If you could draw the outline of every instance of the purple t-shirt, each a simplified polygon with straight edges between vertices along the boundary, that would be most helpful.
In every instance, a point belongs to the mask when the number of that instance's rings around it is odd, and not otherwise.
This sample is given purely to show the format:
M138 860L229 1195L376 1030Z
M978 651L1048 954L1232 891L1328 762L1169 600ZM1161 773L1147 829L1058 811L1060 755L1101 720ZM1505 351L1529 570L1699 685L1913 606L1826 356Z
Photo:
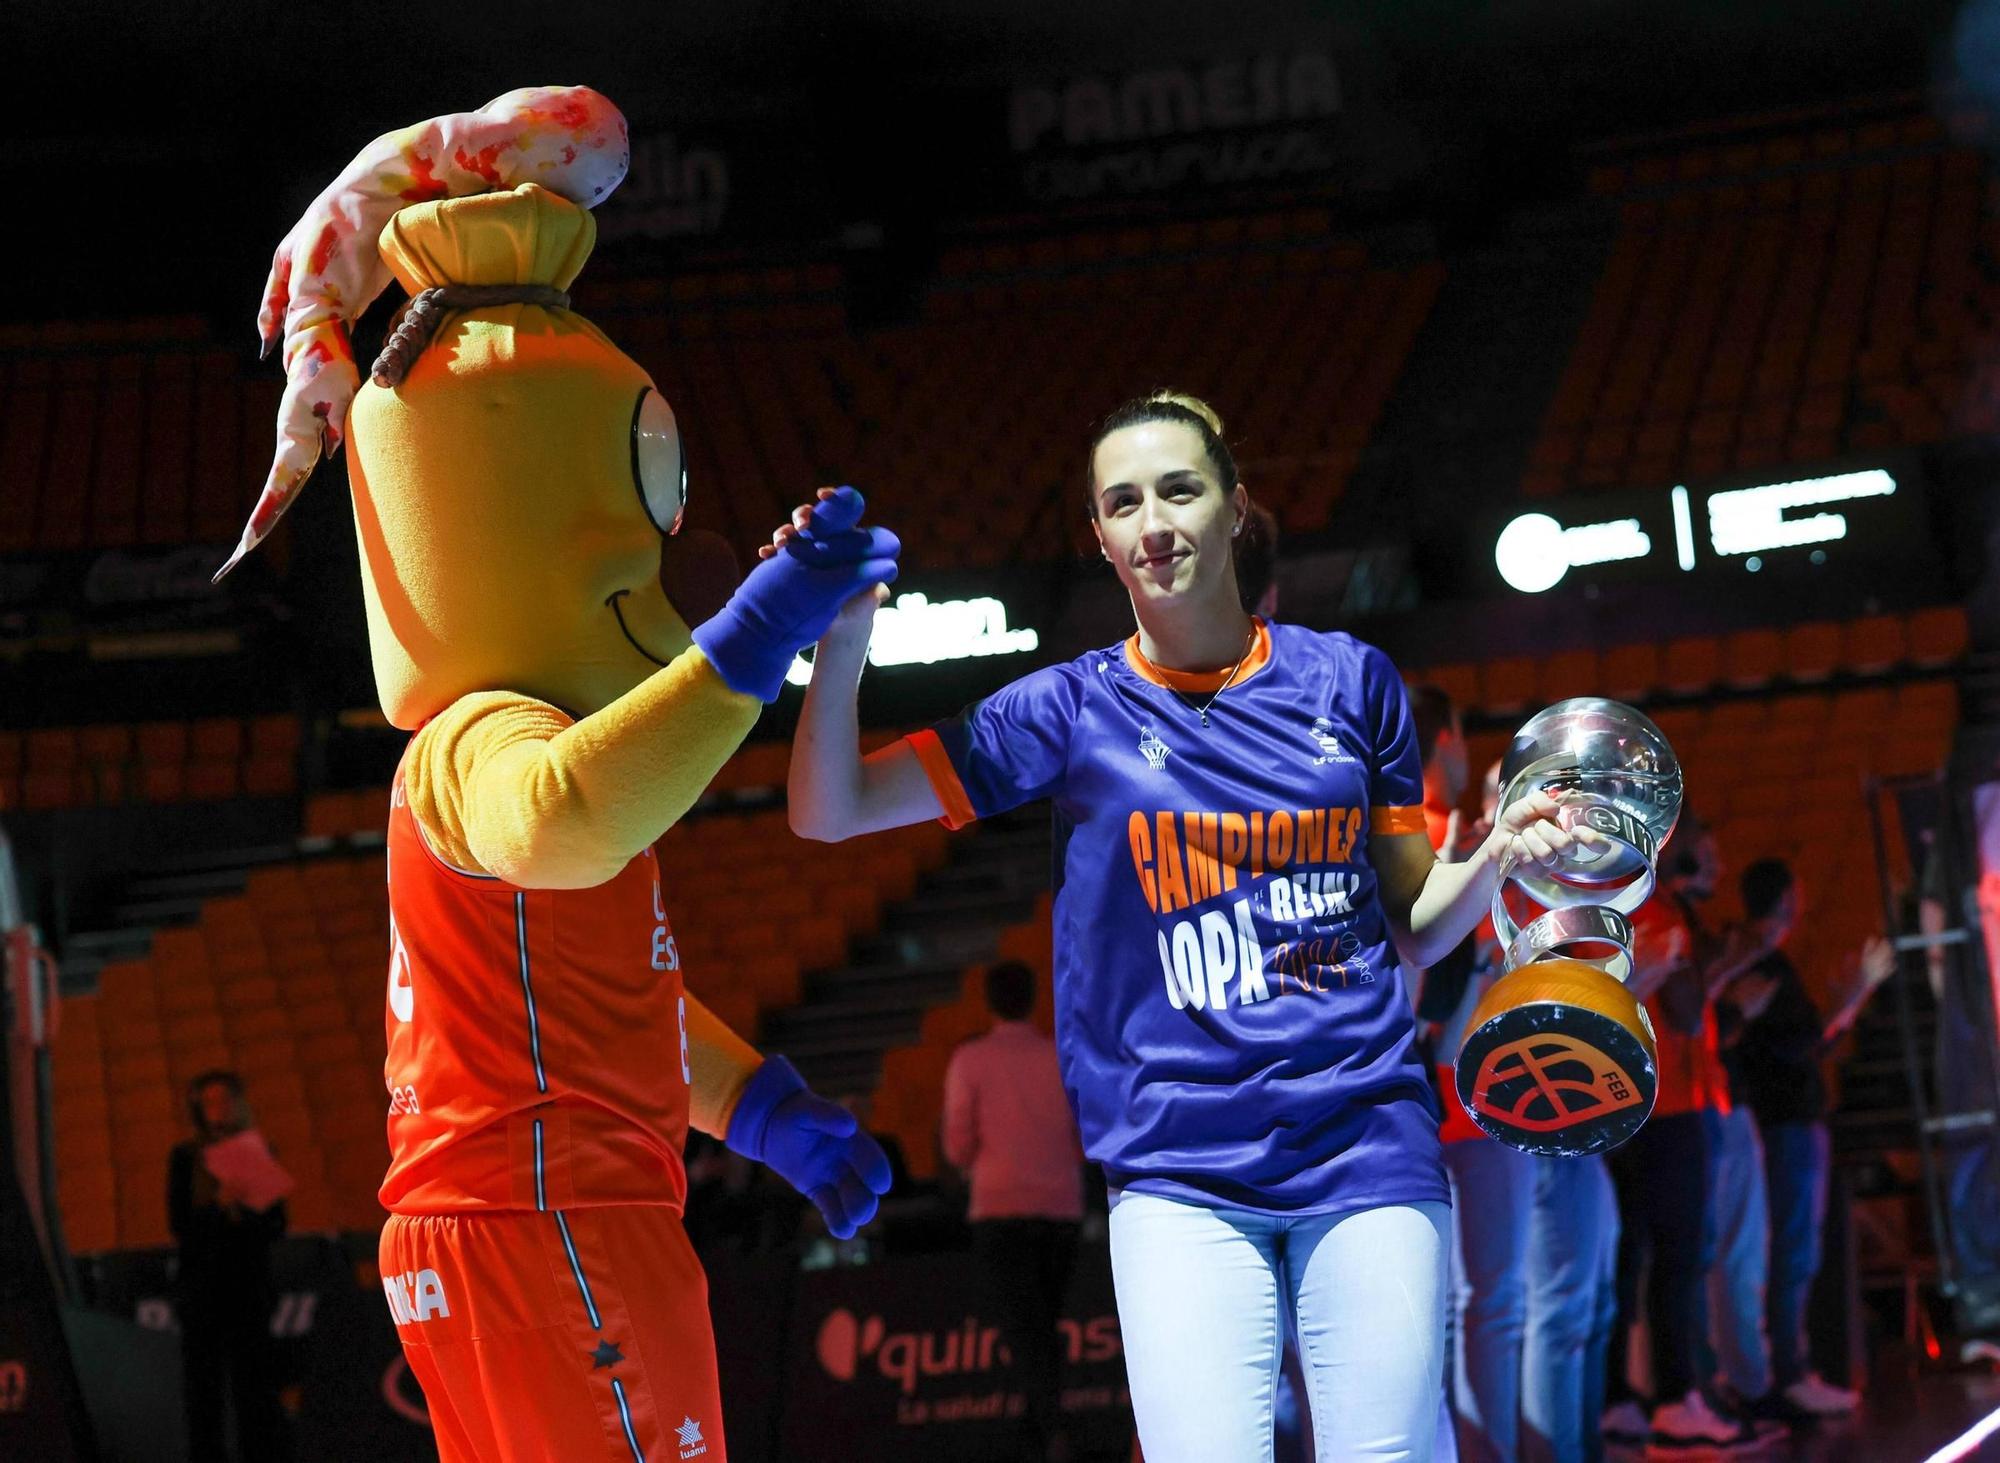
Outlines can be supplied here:
M954 826L1047 796L1056 812L1058 884L1053 918L1057 1035L1064 1082L1087 1151L1114 1187L1275 1214L1324 1213L1402 1203L1447 1202L1434 1095L1416 1051L1413 1015L1368 856L1368 833L1423 833L1421 768L1402 681L1383 653L1346 635L1258 623L1256 647L1202 722L1198 711L1224 677L1179 677L1148 665L1134 640L1032 673L910 740Z

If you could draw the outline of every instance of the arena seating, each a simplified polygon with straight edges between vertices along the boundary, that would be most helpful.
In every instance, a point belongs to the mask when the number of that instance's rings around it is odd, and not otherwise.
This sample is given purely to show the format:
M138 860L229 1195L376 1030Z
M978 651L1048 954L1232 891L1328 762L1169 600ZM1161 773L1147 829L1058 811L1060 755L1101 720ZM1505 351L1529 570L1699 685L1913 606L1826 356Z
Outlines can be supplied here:
M162 803L224 799L239 796L289 796L297 790L301 723L295 715L278 714L245 718L215 717L186 722L170 721L0 731L0 812L52 810L97 804Z
M1635 703L1790 687L1815 687L1841 679L1943 670L1963 659L1969 644L1969 624L1961 606L1942 606L1902 615L1874 615L1843 622L1813 621L1789 627L1745 630L1728 635L1679 637L1662 643L1636 643L1595 651L1564 652L1544 658L1505 657L1481 664L1452 663L1405 671L1408 679L1438 684L1470 715L1507 716L1575 694L1600 694Z
M2000 402L1982 368L1997 286L1984 256L1993 236L1981 155L1948 142L1933 118L1911 117L1779 135L1759 142L1701 148L1598 169L1592 184L1618 207L1617 234L1523 480L1530 495L1709 478L1734 470L1788 467L1996 429Z
M915 322L855 335L810 292L827 281L796 271L697 292L676 289L671 312L606 319L606 329L651 370L686 422L694 482L728 483L743 540L760 538L806 490L833 476L862 485L905 538L906 562L920 568L981 566L1063 556L1080 521L1082 447L1093 419L1122 399L1160 385L1251 378L1260 384L1227 405L1231 438L1255 445L1239 465L1253 489L1295 532L1324 524L1388 397L1443 278L1439 265L1381 266L1356 244L1328 238L1326 216L1309 212L970 248L948 254ZM804 292L758 307L740 292L757 288Z
M374 1197L385 1163L382 1069L387 917L382 856L375 853L303 859L253 870L242 895L207 901L197 925L158 932L148 957L105 967L96 994L68 1000L54 1051L59 1184L70 1244L80 1252L166 1244L164 1188L167 1151L188 1129L178 1094L199 1070L226 1065L242 1072L262 1126L300 1183L291 1205L294 1229L372 1229L382 1218ZM760 1011L797 1001L802 970L841 961L850 941L875 926L885 903L908 896L922 872L942 862L945 832L934 824L833 847L796 840L785 830L782 811L691 819L659 844L662 873L690 988L736 1029L754 1038ZM808 892L838 875L843 897L818 908ZM372 794L378 826L388 799L379 789Z
M838 270L827 265L618 282L578 301L653 374L685 425L695 491L691 521L755 543L809 490L834 478L862 484L897 521L915 565L973 567L1067 553L1082 443L1092 421L1120 399L1161 385L1253 378L1259 386L1231 403L1231 437L1256 445L1244 474L1293 531L1323 525L1366 443L1442 281L1442 266L1374 263L1360 245L1334 237L1324 209L959 248L945 257L912 322L858 332L849 327ZM41 332L0 342L0 554L232 541L268 467L280 376L214 344L185 323L167 332ZM936 511L976 498L981 512Z
M185 326L162 342L144 331L72 339L45 331L36 339L0 353L0 467L0 553L47 552L233 541L271 459L273 421L283 382L274 370L249 371L248 357L207 346Z

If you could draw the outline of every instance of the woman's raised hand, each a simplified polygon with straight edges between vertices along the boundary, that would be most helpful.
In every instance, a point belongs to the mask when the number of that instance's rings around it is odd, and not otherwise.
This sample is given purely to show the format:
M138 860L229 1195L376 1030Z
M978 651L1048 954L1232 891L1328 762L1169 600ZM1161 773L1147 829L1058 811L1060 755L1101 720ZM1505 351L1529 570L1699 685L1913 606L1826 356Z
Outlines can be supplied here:
M1530 791L1501 812L1488 842L1498 839L1497 853L1510 856L1516 865L1530 865L1552 869L1564 863L1588 862L1608 847L1604 835L1587 828L1566 829L1560 821L1561 806L1551 795L1538 789Z
M759 560L769 559L791 539L808 526L814 503L809 502L794 509L788 522L773 532L771 543L759 546L758 555ZM822 487L816 493L814 502L830 500L837 490L831 487Z

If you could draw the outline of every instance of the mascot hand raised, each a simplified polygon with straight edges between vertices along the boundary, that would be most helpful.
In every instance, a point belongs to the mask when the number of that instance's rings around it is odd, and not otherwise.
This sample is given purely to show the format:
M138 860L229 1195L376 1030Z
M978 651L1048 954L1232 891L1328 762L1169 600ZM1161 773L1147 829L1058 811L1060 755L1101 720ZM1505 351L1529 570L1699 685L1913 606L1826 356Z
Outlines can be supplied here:
M845 486L813 504L807 528L787 537L783 551L764 559L744 581L721 612L694 630L692 637L727 684L737 692L775 702L794 657L825 634L843 605L856 595L895 580L900 543L889 529L857 527L866 505L861 493Z

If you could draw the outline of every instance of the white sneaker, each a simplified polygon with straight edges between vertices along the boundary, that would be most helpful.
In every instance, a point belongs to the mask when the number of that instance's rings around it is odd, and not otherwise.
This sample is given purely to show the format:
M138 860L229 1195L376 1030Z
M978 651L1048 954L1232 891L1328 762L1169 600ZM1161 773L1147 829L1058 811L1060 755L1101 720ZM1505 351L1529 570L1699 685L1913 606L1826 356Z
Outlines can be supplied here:
M1749 1424L1726 1419L1717 1414L1699 1390L1692 1390L1679 1400L1656 1407L1650 1420L1648 1455L1675 1455L1701 1451L1737 1452L1758 1449L1768 1441Z
M1626 1400L1607 1408L1601 1417L1601 1434L1607 1441L1641 1447L1646 1441L1649 1430L1648 1414L1636 1401Z
M1828 1383L1815 1371L1784 1388L1782 1394L1786 1400L1803 1411L1816 1416L1835 1416L1854 1412L1858 1407L1860 1399L1858 1392Z

